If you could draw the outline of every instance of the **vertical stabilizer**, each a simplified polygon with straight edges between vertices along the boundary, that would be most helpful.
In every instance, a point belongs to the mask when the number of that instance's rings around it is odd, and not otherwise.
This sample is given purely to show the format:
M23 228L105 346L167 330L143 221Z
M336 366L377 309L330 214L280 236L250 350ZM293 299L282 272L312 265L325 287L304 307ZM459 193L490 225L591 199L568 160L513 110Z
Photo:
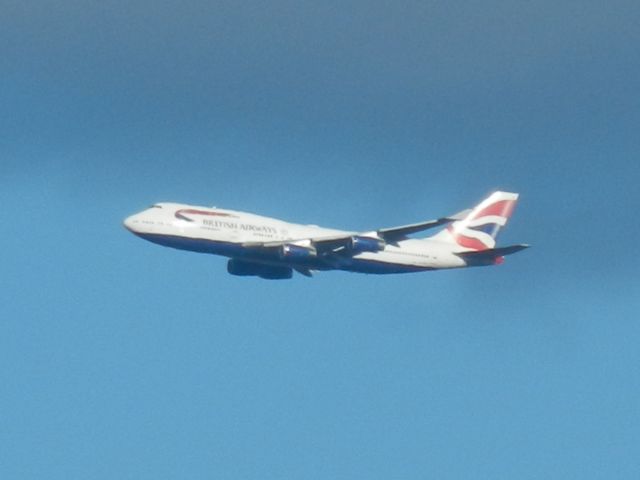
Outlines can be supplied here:
M501 228L505 226L515 207L518 197L518 193L503 192L499 191L492 194L472 209L470 213L463 219L451 224L432 238L439 241L456 244L465 249L480 251L494 248L496 244L496 238Z

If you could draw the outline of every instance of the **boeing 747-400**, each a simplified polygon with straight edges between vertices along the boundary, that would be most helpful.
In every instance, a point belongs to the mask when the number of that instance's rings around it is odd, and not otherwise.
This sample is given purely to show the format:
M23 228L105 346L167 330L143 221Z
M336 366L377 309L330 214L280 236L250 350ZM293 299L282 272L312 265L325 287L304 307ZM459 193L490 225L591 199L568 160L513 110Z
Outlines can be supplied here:
M505 226L516 205L519 194L497 191L473 208L450 216L408 225L361 232L345 231L291 223L276 219L238 211L173 203L159 203L124 220L125 227L137 236L154 243L173 248L228 257L227 269L230 274L242 276L255 276L267 279L289 279L295 270L306 277L317 271L336 270L375 274L402 273L501 264L505 256L529 247L524 244L496 247L496 237L501 228ZM411 238L412 234L443 226L435 235L425 238Z

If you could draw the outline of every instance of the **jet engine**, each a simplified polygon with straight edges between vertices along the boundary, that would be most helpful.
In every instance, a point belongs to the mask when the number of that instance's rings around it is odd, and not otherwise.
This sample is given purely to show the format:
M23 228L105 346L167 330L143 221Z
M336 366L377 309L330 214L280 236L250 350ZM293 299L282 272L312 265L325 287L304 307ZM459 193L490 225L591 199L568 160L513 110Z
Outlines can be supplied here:
M381 239L376 237L360 236L354 236L350 238L349 247L350 250L355 253L366 252L377 252L383 250L387 244Z
M256 263L238 259L229 259L227 266L228 273L238 276L257 276L266 279L288 279L292 277L293 273L291 268L283 266L275 266Z
M241 260L237 259L230 259L227 264L227 269L228 273L238 276L259 276L262 271L264 267L262 264L254 263Z
M285 244L280 247L279 254L280 258L294 260L302 260L316 257L317 253L316 249L312 246L306 246L294 244Z
M288 279L292 278L293 274L293 269L288 267L270 266L264 266L262 272L258 277L265 279Z

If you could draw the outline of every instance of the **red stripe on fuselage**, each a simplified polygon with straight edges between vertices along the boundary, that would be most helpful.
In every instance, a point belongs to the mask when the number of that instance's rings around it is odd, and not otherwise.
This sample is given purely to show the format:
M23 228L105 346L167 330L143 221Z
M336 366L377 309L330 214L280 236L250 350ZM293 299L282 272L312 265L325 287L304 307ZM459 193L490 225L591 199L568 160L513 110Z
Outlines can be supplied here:
M198 215L213 216L228 217L236 217L233 215L228 213L211 211L205 211L194 209L182 209L175 212L175 217L181 219L189 221L193 221L193 220L185 216L185 214Z

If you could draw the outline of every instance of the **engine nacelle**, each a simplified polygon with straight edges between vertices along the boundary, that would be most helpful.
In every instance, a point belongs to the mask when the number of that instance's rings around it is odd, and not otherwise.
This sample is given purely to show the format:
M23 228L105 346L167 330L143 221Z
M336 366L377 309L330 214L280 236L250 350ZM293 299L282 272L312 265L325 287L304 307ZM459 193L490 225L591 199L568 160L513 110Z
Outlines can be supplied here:
M285 244L280 247L279 254L280 258L284 258L292 260L302 260L317 257L317 252L315 248L311 246L307 246L292 244Z
M230 259L227 264L227 269L228 273L238 276L258 276L263 272L264 266L260 264L256 263L249 262L237 259Z
M238 276L258 276L265 279L288 279L292 278L293 272L291 268L284 266L278 266L261 264L237 259L229 259L227 266L228 273Z
M377 252L383 250L387 244L381 239L376 237L360 236L352 236L349 243L349 248L352 252L356 253L365 252Z
M293 274L293 269L288 267L272 266L264 266L262 273L259 276L264 279L288 279L292 278Z

